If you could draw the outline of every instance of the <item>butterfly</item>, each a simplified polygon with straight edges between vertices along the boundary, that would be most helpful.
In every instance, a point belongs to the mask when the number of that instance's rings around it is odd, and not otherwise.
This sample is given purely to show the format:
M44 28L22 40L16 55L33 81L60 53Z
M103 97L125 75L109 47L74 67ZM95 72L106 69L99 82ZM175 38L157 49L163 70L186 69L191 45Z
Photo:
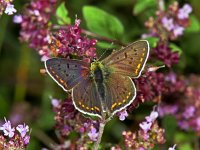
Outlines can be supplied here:
M136 96L136 88L134 83L131 78L138 78L143 70L147 60L149 53L149 45L148 41L144 40L139 40L121 49L110 54L109 56L102 60L97 60L90 63L85 62L80 60L60 58L52 58L45 61L45 67L47 72L56 83L60 86L66 91L71 91L73 103L76 109L85 114L96 116L101 118L105 114L110 117L125 108L132 103Z

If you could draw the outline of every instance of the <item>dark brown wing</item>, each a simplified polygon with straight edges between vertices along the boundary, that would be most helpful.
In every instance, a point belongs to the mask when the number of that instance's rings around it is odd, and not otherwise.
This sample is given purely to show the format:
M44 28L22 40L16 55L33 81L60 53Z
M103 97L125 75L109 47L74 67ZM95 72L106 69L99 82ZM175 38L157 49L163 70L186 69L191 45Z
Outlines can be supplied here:
M144 40L140 40L140 41L135 42L124 48L120 50L113 53L102 61L103 64L107 67L113 70L113 72L123 75L136 78L139 77L146 63L149 53L149 46L148 41Z
M54 58L47 60L45 63L45 67L47 71L47 72L56 82L60 86L66 91L71 89L76 85L86 78L87 78L89 72L89 68L88 64L82 61L76 60L72 60L61 58Z

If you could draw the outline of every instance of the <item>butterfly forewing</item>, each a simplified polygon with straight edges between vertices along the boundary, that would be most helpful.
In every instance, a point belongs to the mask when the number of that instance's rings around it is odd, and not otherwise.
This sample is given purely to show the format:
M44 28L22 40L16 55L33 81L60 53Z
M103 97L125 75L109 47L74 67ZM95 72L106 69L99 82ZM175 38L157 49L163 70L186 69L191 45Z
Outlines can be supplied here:
M136 89L134 84L130 77L124 76L114 73L110 75L110 78L105 82L106 88L106 103L108 110L112 115L121 110L130 104L131 104L134 99L136 95Z
M88 76L89 69L88 64L82 61L74 60L69 60L62 58L54 58L50 59L45 62L45 66L48 73L65 91L72 89L72 88L83 80Z
M143 69L149 54L149 45L147 41L143 40L141 40L133 43L126 47L118 51L114 52L109 56L103 60L102 59L102 63L106 66L111 68L115 73L119 73L119 74L131 77L135 77L135 78L139 77Z
M101 117L102 109L101 103L97 89L95 83L91 80L93 79L87 78L89 79L84 80L74 88L73 89L73 101L77 109L83 113L91 115L95 115L96 116Z

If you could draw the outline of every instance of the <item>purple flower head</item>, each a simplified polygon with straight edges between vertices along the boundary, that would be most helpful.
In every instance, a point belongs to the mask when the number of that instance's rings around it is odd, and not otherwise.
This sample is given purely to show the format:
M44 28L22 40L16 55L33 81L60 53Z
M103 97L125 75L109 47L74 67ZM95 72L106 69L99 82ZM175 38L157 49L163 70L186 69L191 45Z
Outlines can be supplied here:
M18 11L14 8L14 5L8 3L5 10L5 13L9 15L12 15Z
M163 117L165 115L169 115L170 114L174 115L178 110L178 106L176 105L168 105L164 104L166 105L159 105L158 110L160 118L161 117Z
M189 122L184 120L183 121L179 121L178 123L179 127L185 130L189 129Z
M22 15L14 15L13 20L14 23L18 24L22 23L23 20Z
M175 25L173 31L175 37L177 37L183 35L184 27L177 25Z
M24 144L27 145L28 145L30 140L30 136L28 135L26 135L23 140L24 140Z
M3 130L5 136L7 136L11 138L15 135L14 134L15 129L11 127L11 122L6 120L5 118L5 124L3 124L0 128L0 130Z
M177 64L179 61L179 56L178 52L173 52L166 43L159 43L156 48L154 48L155 53L158 58L159 59L165 63L167 65L165 66L171 67L172 65L173 64Z
M22 138L24 138L26 134L29 130L29 129L28 125L22 124L24 125L19 125L16 127L16 131L17 129L21 135Z
M52 106L56 108L60 105L60 101L58 100L53 98L51 101Z
M197 130L200 130L200 118L199 116L196 120L196 126Z
M171 72L165 76L165 80L174 84L176 83L177 79L176 74L173 72Z
M188 119L194 116L195 111L195 107L193 106L190 106L186 107L184 112L183 113L184 118L185 116L185 119Z
M145 122L147 121L140 123L139 125L142 130L146 133L147 132L151 129L152 122Z
M96 141L98 136L98 133L96 129L97 128L91 127L91 129L88 134L89 138L93 141Z
M56 48L54 48L54 46L52 51L54 51L55 55L60 55L63 57L67 57L71 55L75 55L81 58L83 57L92 58L96 56L96 50L95 46L97 42L98 41L94 39L90 39L81 35L82 31L80 27L79 28L80 22L79 18L78 20L77 18L74 25L70 25L66 26L66 29L62 29L58 30L58 34L55 34L54 39L57 43L58 43Z
M179 8L178 14L178 18L181 19L187 19L188 18L190 13L192 12L192 8L189 4L185 4L180 10Z
M124 121L128 115L128 114L126 110L122 110L124 111L119 112L119 120Z
M164 17L164 19L163 17L161 21L163 25L168 31L171 31L174 27L173 19L171 18Z
M156 111L152 111L150 115L150 116L145 117L145 118L148 122L152 122L152 123L156 120L158 116L158 112Z

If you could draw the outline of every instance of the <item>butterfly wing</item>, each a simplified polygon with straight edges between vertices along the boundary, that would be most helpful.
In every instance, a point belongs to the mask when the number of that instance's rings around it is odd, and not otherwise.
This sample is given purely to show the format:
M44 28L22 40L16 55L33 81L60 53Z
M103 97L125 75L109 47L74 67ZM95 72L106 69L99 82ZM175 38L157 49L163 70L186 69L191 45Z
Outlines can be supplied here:
M139 77L146 63L149 53L149 46L148 41L144 40L140 40L140 41L135 42L124 48L120 50L113 53L102 61L103 64L107 67L113 70L113 72L118 73L122 75L126 75L127 76L136 78Z
M96 86L93 80L89 78L85 80L84 80L79 84L75 87L74 87L72 92L73 96L72 96L74 104L76 108L77 109L83 113L100 117L101 119L102 107L101 102L97 90Z
M48 59L45 63L45 67L47 72L58 84L60 86L66 91L70 90L71 89L76 85L86 78L87 78L89 72L89 68L88 64L82 61L76 60L70 60L62 58L51 58L53 59Z
M114 73L110 75L109 79L105 82L106 88L106 104L108 111L111 115L113 115L117 112L120 111L132 103L135 98L136 94L136 89L134 84L130 77L121 75L119 74Z

